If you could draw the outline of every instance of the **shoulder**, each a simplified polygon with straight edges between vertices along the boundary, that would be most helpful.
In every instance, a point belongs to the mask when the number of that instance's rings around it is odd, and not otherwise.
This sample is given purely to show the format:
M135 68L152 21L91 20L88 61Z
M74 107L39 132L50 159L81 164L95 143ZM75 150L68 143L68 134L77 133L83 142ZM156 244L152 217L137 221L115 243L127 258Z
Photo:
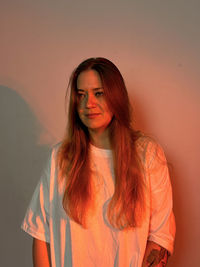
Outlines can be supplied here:
M62 142L60 142L52 146L51 151L50 155L51 153L51 160L56 160L58 154L61 146L62 144Z
M166 163L164 152L160 144L158 143L152 138L148 136L143 135L137 139L135 144L136 146L136 150L138 154L139 157L144 165L148 168L152 166L155 161L160 161L160 163Z
M50 149L45 164L43 168L43 174L45 174L45 176L49 177L52 169L53 167L55 170L56 166L57 158L58 150L59 152L60 143L53 145Z
M62 144L62 142L60 142L56 143L56 144L52 146L52 153L56 153L55 152L57 153Z

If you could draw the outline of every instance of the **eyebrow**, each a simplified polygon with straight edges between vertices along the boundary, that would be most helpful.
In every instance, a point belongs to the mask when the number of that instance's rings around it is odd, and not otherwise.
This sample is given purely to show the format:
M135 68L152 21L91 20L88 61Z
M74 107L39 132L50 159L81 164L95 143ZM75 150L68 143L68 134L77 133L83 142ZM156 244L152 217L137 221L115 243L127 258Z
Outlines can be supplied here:
M102 87L97 87L99 88L94 88L91 90L95 91L102 90L104 88ZM77 89L75 90L84 92L86 90L82 89L77 88Z

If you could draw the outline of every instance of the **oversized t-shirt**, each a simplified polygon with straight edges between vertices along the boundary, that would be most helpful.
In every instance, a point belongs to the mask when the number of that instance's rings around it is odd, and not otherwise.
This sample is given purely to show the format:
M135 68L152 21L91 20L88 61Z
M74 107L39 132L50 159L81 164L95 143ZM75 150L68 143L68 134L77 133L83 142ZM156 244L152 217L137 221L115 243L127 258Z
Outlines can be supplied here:
M108 221L106 214L107 206L114 192L114 185L115 179L114 174L112 152L111 150L101 149L90 144L91 169L92 181L94 185L95 199L95 208L93 213L88 216L88 226L86 229L72 220L66 213L62 205L65 181L58 182L56 163L56 155L58 147L53 148L46 167L36 188L31 201L22 225L22 229L35 238L48 242L50 246L52 267L137 267L141 267L147 240L153 241L166 249L171 253L173 252L173 245L175 233L175 226L174 217L172 209L172 192L166 160L161 147L154 142L146 138L140 138L137 142L137 150L144 168L145 189L146 211L141 226L127 230L119 230L112 227Z

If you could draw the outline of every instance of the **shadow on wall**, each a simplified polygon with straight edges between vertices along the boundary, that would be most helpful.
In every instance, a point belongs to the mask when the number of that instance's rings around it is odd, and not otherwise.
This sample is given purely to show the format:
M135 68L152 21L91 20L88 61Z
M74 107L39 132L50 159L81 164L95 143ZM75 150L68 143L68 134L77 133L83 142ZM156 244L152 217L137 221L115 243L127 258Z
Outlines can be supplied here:
M41 146L37 144L40 131L40 127L34 115L27 104L14 90L1 85L0 90L0 146L1 156L0 160L1 164L0 173L1 184L0 189L1 228L1 266L19 266L23 267L32 266L32 262L31 247L32 239L20 229L20 226L34 189L40 177L40 174L48 155L50 148L45 146Z

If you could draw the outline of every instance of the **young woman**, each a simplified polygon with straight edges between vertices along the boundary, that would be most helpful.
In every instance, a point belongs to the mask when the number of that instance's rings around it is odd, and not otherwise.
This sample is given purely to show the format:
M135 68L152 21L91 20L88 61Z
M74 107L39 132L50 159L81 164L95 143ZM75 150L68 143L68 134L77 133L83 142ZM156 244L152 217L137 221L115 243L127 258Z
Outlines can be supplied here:
M129 99L123 78L115 65L105 58L90 58L81 63L72 74L70 81L70 90L69 117L67 131L62 143L54 147L41 179L36 189L22 225L23 230L33 236L33 261L35 267L95 267L127 267L166 266L168 257L173 251L173 246L175 231L175 224L172 209L172 191L165 156L159 145L132 128Z

